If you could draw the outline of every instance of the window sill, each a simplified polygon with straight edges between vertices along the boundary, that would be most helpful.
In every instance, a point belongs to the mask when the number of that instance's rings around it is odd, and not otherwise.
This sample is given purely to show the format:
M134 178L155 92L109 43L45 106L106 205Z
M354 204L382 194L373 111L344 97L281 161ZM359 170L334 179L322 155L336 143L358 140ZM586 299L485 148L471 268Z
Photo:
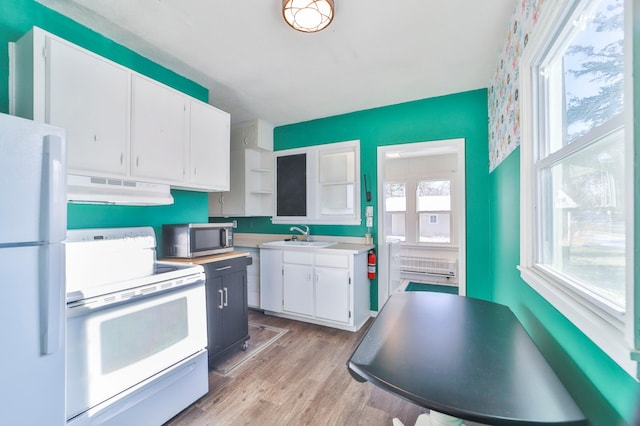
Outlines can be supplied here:
M638 363L631 358L636 357L635 352L627 342L625 338L624 322L589 301L566 290L563 285L559 284L550 276L534 268L520 265L518 268L524 281L550 303L632 377L638 381Z

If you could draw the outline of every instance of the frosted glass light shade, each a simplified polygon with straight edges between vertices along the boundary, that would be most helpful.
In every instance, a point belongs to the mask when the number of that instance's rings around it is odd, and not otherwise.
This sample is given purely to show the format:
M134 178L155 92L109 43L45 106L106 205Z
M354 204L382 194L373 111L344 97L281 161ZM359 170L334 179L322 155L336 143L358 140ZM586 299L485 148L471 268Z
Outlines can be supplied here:
M282 11L285 21L293 28L302 32L317 32L327 27L332 21L334 14L334 4L333 0L283 0Z

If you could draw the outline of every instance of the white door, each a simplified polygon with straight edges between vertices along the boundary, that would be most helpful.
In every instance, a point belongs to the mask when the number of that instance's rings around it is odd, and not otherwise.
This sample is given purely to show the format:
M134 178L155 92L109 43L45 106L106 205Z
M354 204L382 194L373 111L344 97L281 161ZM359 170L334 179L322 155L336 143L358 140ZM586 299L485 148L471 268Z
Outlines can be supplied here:
M314 316L314 286L313 267L308 265L287 264L283 264L283 310L289 312L305 315Z
M65 419L64 320L64 275L56 281L43 280L39 265L49 263L44 260L49 255L47 246L0 247L0 270L2 274L1 284L3 301L0 311L0 339L3 348L0 387L2 398L0 405L0 416L3 424L12 425L64 425ZM58 301L50 304L43 300L50 290L56 295ZM48 348L44 347L43 336L47 336L52 340ZM50 322L46 321L46 314L56 317ZM59 264L64 265L63 259ZM59 243L58 248L63 250Z
M132 162L132 175L142 179L146 178L167 183L183 183L185 178L186 114L186 96L159 83L134 74L132 78L132 111L131 126Z
M114 175L123 176L128 173L129 107L129 71L106 60L54 39L47 38L49 55L47 59L48 85L46 116L47 122L67 129L68 153L68 167L71 172L78 171L89 173L93 175Z
M229 170L230 130L230 115L207 104L191 100L190 125L190 182L217 191L228 191L230 180Z
M349 269L340 269L321 267L316 267L315 272L316 276L315 295L315 313L316 317L329 320L347 323L350 321L349 274Z
M260 249L260 308L264 310L276 312L282 312L283 304L282 255L282 250Z
M0 216L1 220L0 246L15 243L25 243L44 242L55 243L63 241L66 237L67 208L65 180L66 176L65 131L60 128L0 113L0 168L3 176L0 180Z

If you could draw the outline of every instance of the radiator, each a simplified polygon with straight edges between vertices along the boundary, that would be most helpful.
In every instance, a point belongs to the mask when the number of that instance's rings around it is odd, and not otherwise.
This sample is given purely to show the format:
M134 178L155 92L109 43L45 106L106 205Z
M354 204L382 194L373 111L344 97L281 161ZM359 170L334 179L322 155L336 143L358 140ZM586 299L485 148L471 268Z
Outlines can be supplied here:
M416 256L408 256L399 253L393 256L394 266L402 273L418 274L427 275L447 277L456 277L457 263L455 260L450 259Z

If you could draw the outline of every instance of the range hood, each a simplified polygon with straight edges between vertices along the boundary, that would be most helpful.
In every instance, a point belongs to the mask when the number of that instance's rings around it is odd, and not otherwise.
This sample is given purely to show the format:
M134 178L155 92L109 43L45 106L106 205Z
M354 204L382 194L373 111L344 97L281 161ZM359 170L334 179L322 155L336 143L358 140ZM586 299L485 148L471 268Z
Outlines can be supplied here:
M67 178L67 200L71 203L96 204L110 204L139 206L168 205L174 202L169 185L136 181L134 180L73 175L69 174Z

